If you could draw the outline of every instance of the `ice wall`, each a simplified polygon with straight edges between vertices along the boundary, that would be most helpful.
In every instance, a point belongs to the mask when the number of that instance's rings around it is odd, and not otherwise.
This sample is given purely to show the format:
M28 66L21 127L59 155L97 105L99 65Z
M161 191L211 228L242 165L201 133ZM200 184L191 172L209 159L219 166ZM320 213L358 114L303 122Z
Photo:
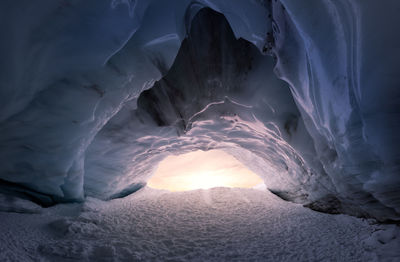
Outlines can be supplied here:
M160 0L95 0L81 1L45 0L35 4L28 0L6 1L0 3L2 39L0 43L0 146L0 178L4 187L11 187L32 195L43 195L54 201L82 200L85 194L104 198L117 197L137 190L151 174L159 161L169 153L182 153L197 149L221 148L231 153L263 177L270 188L291 200L305 203L329 197L341 203L343 211L360 215L370 215L383 219L397 219L400 213L399 140L399 92L397 88L400 38L392 31L399 19L396 13L400 5L394 0L389 0L384 4L371 0L312 0L305 3L293 0L270 1L226 0L201 1L179 0L164 1ZM225 15L212 14L203 7L208 7ZM272 72L288 84L278 80Z
M314 140L320 161L331 178L342 201L352 204L375 216L386 215L395 217L399 214L400 194L399 146L400 92L398 86L400 79L396 73L399 63L400 54L397 47L400 40L393 32L393 26L398 23L399 19L394 10L398 10L400 4L395 1L388 1L384 4L373 1L311 1L304 7L300 2L284 0L280 3L273 2L273 13L274 45L272 49L278 60L275 70L278 76L289 83L295 100L305 120L306 126Z
M79 200L83 198L83 181L85 165L85 151L100 129L129 101L126 106L135 106L135 100L142 91L151 87L162 75L160 70L168 70L172 64L192 19L196 12L203 7L209 5L222 10L230 10L231 6L225 0L214 4L201 1L194 3L182 0L167 1L120 1L116 0L66 1L62 0L50 1L43 1L39 4L21 0L22 1L3 1L0 5L3 33L1 44L1 89L0 143L2 147L0 154L1 165L0 169L1 179L43 194L56 200ZM237 34L249 33L244 30L265 16L265 10L257 3L245 5L246 0L237 3L248 7L229 14L237 25ZM251 36L253 42L257 42L264 26L257 26ZM234 17L250 17L243 22Z
M152 10L147 16L148 26L176 32L175 21L169 23L154 19L164 10L165 19L169 21L168 11L160 3L159 7L149 1L128 2L124 1L43 1L39 4L28 1L3 1L1 5L2 28L1 55L6 58L1 61L1 112L0 143L2 147L0 154L1 164L0 171L2 179L19 184L48 195L57 200L74 200L84 199L83 184L85 151L95 135L114 114L120 110L124 102L137 97L142 89L151 87L153 81L160 77L160 73L149 61L142 47L159 35L157 31L148 34L138 33L138 29L149 30L142 23L143 17L148 9ZM119 60L121 68L114 64L112 58L126 43L134 35L124 53L125 57ZM164 42L178 50L180 41L172 38ZM26 10L27 14L21 13L21 9ZM170 14L176 10L169 9Z
M262 55L256 47L244 39L237 40L224 16L209 9L202 9L193 19L188 37L182 43L174 63L166 75L149 90L143 91L134 105L124 107L98 134L87 151L86 158L85 188L87 192L100 197L116 195L122 187L127 191L136 189L135 185L143 183L148 179L155 167L154 163L171 153L177 154L200 149L206 150L216 148L225 149L245 163L262 177L270 188L292 193L294 199L317 198L326 193L332 185L324 178L311 175L323 172L322 166L318 162L312 140L305 128L287 84L277 79L273 72L274 63L272 57ZM318 190L312 189L316 184L321 185ZM106 179L98 174L106 174ZM122 177L121 173L128 174ZM310 189L308 194L306 188Z

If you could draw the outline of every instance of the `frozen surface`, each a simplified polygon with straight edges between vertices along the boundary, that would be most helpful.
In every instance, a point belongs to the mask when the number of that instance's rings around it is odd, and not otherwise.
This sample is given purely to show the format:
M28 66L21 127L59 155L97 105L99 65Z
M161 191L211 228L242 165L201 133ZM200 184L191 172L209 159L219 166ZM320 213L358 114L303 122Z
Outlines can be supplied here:
M136 102L129 103L110 120L96 136L86 152L85 192L93 196L104 199L135 183L145 182L152 174L156 166L155 164L169 154L181 154L197 150L221 149L231 154L245 164L261 177L270 188L292 191L294 195L304 197L307 193L312 200L327 192L335 190L327 177L311 175L324 172L318 161L312 141L305 128L287 85L273 75L273 61L271 57L261 55L255 46L242 39L237 40L224 17L209 9L200 11L191 24L191 30L188 38L184 40L173 64L167 74L150 89L142 92ZM324 185L316 188L315 183Z
M126 198L105 202L90 198L83 204L64 204L44 210L39 214L21 214L1 212L0 261L364 261L398 261L400 257L400 233L398 227L372 224L367 221L344 215L332 215L315 212L293 203L283 201L265 190L219 188L173 193L147 188Z
M5 212L26 213L40 213L43 209L38 205L28 200L21 199L21 198L4 194L0 194L0 212Z
M398 73L400 53L398 48L393 48L400 45L400 38L392 33L393 26L399 22L399 16L394 14L399 7L399 2L389 1L382 4L370 0L364 1L341 0L335 1L311 1L304 5L298 0L282 0L281 3L274 1L272 6L274 39L272 50L278 60L275 69L276 74L290 84L293 96L305 122L306 127L313 139L318 157L334 185L338 196L349 203L360 207L361 213L366 212L378 217L396 217L399 213L400 196L399 141L400 122L399 89L400 80Z
M399 1L388 0L383 3L373 0L311 0L307 2L292 0L271 1L225 0L90 0L84 1L46 0L36 3L26 0L0 2L0 57L0 186L23 187L23 193L48 202L81 201L85 195L105 199L126 195L140 188L152 174L158 162L168 155L198 150L223 149L237 158L263 178L267 187L295 202L310 203L331 196L343 206L341 212L362 216L371 216L381 220L400 219L400 146L399 66L400 56L400 39L393 28L400 23Z

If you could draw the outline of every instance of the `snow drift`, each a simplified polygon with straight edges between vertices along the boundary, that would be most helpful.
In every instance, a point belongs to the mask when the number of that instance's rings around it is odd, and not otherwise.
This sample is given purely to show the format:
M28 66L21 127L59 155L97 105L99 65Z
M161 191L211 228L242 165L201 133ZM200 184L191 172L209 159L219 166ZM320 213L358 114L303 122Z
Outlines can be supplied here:
M400 19L397 14L400 4L393 0L384 4L371 0L308 1L306 5L296 0L250 1L135 0L43 1L39 4L25 0L4 1L0 4L2 39L0 43L0 146L0 177L3 191L29 195L43 203L81 200L87 195L105 199L123 196L139 189L152 174L158 162L169 154L177 154L197 150L222 149L236 157L263 178L269 189L284 198L301 203L313 203L314 208L376 217L382 220L399 219L400 210L399 143L400 134L399 79L396 71L400 62L399 39L392 30Z

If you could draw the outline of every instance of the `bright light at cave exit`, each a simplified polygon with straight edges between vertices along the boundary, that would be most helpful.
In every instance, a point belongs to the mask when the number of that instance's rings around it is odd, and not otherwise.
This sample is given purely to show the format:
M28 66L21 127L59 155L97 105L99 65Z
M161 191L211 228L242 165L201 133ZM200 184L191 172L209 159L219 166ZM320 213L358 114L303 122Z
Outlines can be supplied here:
M150 179L147 184L151 188L173 191L185 191L199 189L207 189L215 187L229 187L252 188L263 184L262 179L254 173L248 169L241 163L232 156L221 150L199 151L201 150L175 156L173 155L167 157L160 163L155 173Z

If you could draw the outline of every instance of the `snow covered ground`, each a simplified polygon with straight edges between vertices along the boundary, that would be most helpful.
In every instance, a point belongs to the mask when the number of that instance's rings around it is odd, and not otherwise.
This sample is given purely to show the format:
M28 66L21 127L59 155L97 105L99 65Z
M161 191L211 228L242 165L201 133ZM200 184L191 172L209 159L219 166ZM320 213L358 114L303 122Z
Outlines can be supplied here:
M125 198L105 202L89 197L84 204L65 204L43 209L29 202L9 197L0 196L0 261L400 261L400 229L393 225L380 225L373 222L344 215L332 215L315 212L296 204L284 201L265 190L230 188L219 188L172 193L147 188Z

